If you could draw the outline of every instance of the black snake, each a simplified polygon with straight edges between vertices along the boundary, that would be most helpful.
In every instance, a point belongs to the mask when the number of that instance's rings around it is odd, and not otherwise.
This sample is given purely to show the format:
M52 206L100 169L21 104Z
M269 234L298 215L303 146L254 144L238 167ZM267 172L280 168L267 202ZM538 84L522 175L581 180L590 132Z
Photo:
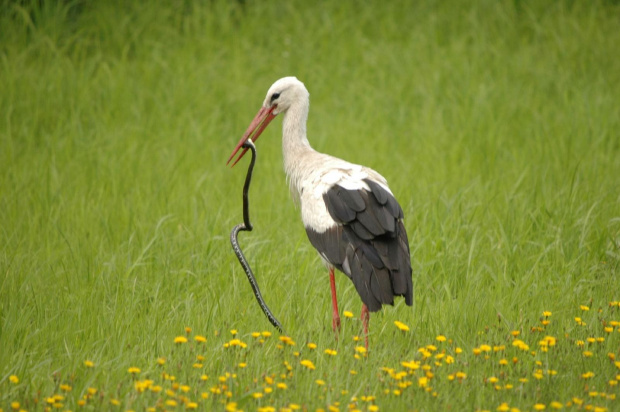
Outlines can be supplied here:
M244 148L249 148L252 153L252 157L248 169L243 189L243 218L244 222L237 225L232 229L230 236L231 245L243 269L246 274L252 288L255 296L262 310L273 326L281 333L283 333L283 327L270 310L262 297L258 284L250 267L238 243L237 237L240 231L252 231L253 227L250 221L249 212L249 206L248 193L256 157L256 147L249 138L243 145Z

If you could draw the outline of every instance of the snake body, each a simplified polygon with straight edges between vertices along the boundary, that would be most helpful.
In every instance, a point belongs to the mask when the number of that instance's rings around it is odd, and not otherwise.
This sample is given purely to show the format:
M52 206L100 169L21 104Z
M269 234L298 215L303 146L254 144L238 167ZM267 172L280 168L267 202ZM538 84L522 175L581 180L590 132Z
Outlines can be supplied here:
M252 231L253 227L250 221L249 210L249 204L248 193L256 158L256 147L249 138L243 145L244 148L249 148L252 153L252 157L248 169L243 189L243 216L244 222L237 225L233 228L230 235L230 239L233 250L239 261L249 281L255 296L263 312L273 326L281 333L283 333L283 329L281 324L273 314L265 302L260 291L258 284L249 264L246 259L238 243L238 233L241 231Z

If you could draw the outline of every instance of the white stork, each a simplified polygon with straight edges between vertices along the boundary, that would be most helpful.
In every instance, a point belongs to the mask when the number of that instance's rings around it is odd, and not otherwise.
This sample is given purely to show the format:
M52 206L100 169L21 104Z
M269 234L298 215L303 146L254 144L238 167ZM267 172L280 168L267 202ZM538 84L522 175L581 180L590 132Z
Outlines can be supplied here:
M336 332L340 325L333 269L338 269L351 279L363 302L361 314L367 347L369 312L376 312L385 304L393 305L394 296L404 296L407 305L412 306L412 272L407 234L403 222L403 212L388 186L385 178L370 168L350 163L326 154L319 153L311 147L306 136L306 125L309 109L309 94L303 83L294 77L285 77L275 82L268 91L262 106L229 158L228 164L248 139L256 140L267 126L278 114L283 113L283 135L282 140L284 167L292 195L301 209L301 215L309 240L319 253L329 270L332 298L333 318L332 327ZM232 166L246 153L247 147L239 156Z

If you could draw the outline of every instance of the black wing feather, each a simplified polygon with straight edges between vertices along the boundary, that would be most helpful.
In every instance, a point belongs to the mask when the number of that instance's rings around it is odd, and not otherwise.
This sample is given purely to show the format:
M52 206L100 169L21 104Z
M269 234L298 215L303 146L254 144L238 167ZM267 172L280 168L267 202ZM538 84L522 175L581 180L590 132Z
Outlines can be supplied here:
M311 243L328 262L351 278L359 295L370 311L378 311L383 304L393 304L394 296L404 296L407 305L412 305L413 286L408 239L402 219L403 215L402 209L394 197L378 183L370 180L364 180L370 189L349 190L337 185L330 188L323 196L328 211L333 219L340 224L322 233L318 233L311 228L305 228Z

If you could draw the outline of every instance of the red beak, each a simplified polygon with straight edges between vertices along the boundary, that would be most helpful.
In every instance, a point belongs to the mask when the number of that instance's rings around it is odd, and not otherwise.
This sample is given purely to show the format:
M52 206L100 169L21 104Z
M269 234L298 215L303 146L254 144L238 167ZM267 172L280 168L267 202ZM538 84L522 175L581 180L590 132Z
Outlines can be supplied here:
M272 112L277 106L275 105L268 108L262 107L254 118L246 131L234 149L227 162L228 165L245 142L250 138L254 143L264 130L276 116ZM245 148L233 163L231 167L233 167L244 155L249 149Z

